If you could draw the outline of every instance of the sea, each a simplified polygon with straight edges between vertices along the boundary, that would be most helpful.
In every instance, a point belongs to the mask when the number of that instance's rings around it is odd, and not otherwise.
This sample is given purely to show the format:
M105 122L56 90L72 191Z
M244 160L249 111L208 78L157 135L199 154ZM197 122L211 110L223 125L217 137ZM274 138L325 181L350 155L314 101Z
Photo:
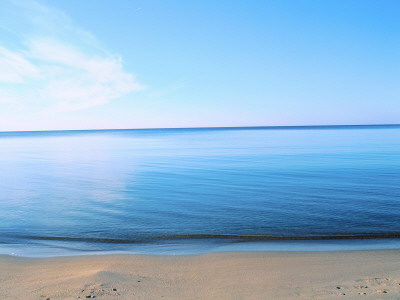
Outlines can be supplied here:
M400 125L366 125L360 126L325 126L159 129L12 132L0 132L0 254L35 257L106 254L118 254L187 255L223 251L325 251L381 249L400 249Z

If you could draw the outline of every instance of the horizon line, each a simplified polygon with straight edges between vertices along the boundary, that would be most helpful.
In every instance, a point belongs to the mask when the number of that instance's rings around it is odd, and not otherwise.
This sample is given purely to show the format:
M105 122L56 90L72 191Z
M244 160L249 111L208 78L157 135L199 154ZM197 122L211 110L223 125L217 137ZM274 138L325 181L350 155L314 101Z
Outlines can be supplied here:
M72 131L76 132L81 131L114 131L137 130L174 130L197 129L201 130L214 129L273 129L310 128L308 129L316 128L330 128L351 127L355 128L370 127L396 127L400 126L400 123L392 123L390 124L342 124L334 125L330 124L320 125L268 125L246 126L209 126L187 127L158 127L136 128L119 128L109 129L105 128L91 129L59 129L37 130L12 130L0 131L0 133L13 133L36 132L59 132Z

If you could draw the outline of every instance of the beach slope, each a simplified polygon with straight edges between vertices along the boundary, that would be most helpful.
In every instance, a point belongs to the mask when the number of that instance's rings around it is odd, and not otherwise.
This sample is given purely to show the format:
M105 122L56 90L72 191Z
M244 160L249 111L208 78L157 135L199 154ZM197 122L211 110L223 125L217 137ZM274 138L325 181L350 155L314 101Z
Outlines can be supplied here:
M400 299L400 250L381 250L376 251L310 252L251 252L213 253L201 255L185 256L110 255L51 258L25 258L6 256L0 256L0 299L165 299Z

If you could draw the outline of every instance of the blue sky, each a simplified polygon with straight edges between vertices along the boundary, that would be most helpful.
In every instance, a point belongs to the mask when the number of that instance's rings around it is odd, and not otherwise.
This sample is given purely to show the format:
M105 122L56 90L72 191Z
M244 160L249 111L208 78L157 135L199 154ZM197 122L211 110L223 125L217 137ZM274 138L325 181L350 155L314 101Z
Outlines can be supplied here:
M28 1L5 0L0 2L0 130L44 130L67 129L236 126L400 123L400 1L343 0L241 1L136 1L86 0Z

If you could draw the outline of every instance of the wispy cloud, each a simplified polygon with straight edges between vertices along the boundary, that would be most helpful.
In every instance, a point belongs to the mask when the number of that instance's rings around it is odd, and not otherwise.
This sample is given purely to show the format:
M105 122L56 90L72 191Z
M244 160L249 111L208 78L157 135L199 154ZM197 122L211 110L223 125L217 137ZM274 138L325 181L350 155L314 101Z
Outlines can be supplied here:
M9 50L5 48L0 46L0 82L7 83L24 83L25 79L28 78L37 77L39 73L39 69L22 55Z
M44 113L74 111L107 103L115 99L132 92L142 90L143 86L138 83L132 74L124 70L122 60L118 55L109 54L105 48L101 46L91 34L77 27L64 13L53 8L47 7L35 1L6 1L9 9L13 9L14 15L13 20L20 18L22 23L16 23L6 18L0 18L0 31L13 35L13 40L6 45L0 43L0 103L11 103Z

